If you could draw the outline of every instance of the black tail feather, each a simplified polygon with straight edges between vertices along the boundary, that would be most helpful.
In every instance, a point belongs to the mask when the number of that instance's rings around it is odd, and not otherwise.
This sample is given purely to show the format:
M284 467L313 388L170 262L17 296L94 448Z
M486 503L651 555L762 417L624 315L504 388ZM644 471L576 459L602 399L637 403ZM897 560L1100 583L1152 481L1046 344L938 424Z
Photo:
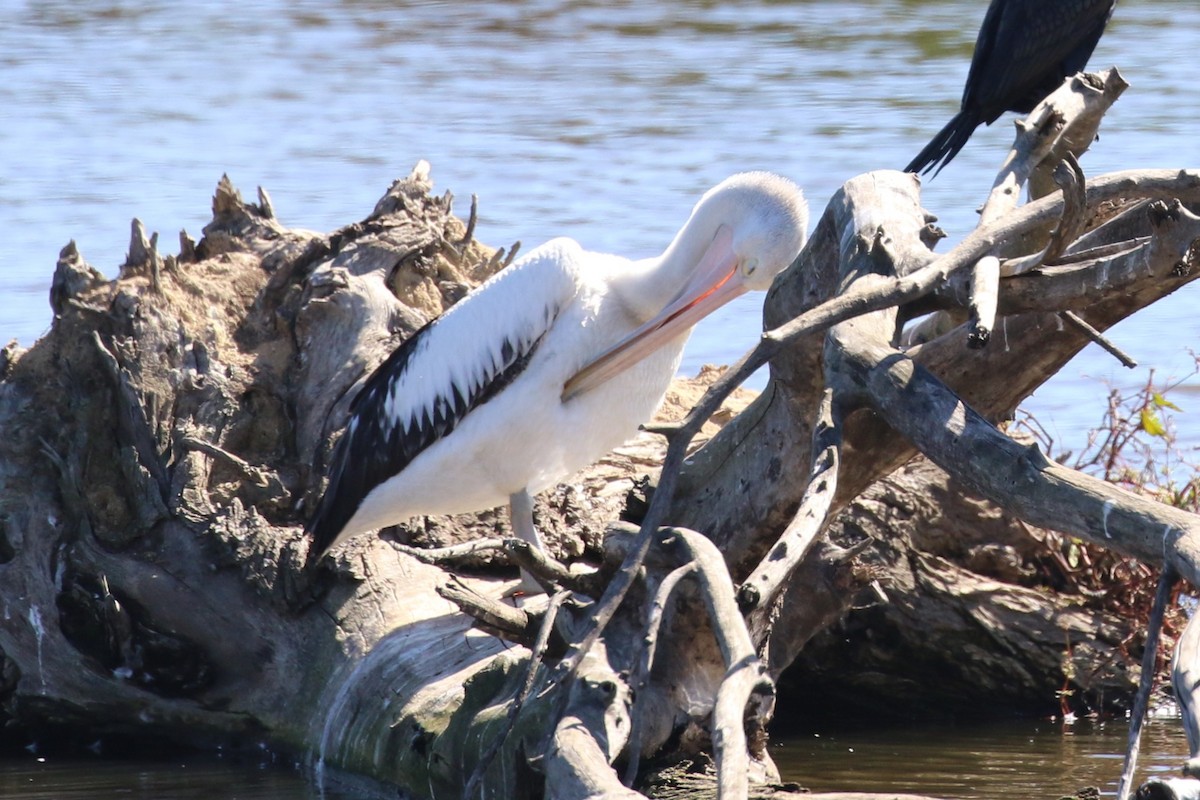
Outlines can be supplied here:
M980 123L980 119L976 116L959 111L920 152L904 170L908 173L928 173L932 168L935 176L961 150Z
M353 515L357 507L349 506L344 502L338 503L334 484L336 476L331 481L319 503L317 511L306 527L310 546L305 567L310 574L316 570L320 562L331 547L339 534Z

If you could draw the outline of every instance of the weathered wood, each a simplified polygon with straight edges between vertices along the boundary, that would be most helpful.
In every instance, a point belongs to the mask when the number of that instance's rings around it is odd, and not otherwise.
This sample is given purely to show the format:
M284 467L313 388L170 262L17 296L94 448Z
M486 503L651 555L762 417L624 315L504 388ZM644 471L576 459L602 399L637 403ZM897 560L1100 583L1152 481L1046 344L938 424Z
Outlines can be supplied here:
M896 321L887 311L835 325L829 335L837 345L826 353L825 371L838 373L894 428L972 489L1033 524L1070 532L1152 561L1165 557L1173 564L1193 561L1196 517L1122 492L1049 463L1037 453L1014 443L981 418L936 379L890 345ZM861 281L879 281L874 273L901 274L901 267L885 265L903 263L904 238L888 237L890 248L879 246L883 239L876 233L873 247L842 252L844 268ZM875 187L871 184L851 195L853 181L846 191L867 209ZM1150 267L1151 274L1168 274L1174 254ZM879 225L869 218L855 230L878 231ZM857 257L869 263L855 270L850 262ZM852 231L842 231L840 242L851 241ZM969 451L970 458L958 457Z
M1059 690L1068 690L1073 710L1110 709L1116 714L1129 707L1138 676L1137 662L1128 652L1138 646L1140 622L1095 608L1079 595L1047 589L1039 565L1054 557L1054 535L1025 525L994 504L979 498L926 459L919 457L860 495L829 526L835 542L862 542L855 570L826 573L813 564L805 575L808 603L833 603L849 593L854 609L778 658L792 669L779 678L781 697L791 698L791 720L802 714L911 717L974 718L1018 713L1043 716L1060 712ZM882 584L885 601L866 588L872 579ZM778 626L771 645L783 645Z
M695 562L689 562L676 568L662 577L654 591L652 603L647 607L644 639L641 655L630 683L635 696L649 689L651 670L654 664L656 648L668 604L676 587L682 579L694 573L697 568ZM622 782L627 786L631 786L637 778L642 751L646 721L645 704L635 702L631 712L630 746Z
M1184 772L1194 777L1200 774L1200 614L1193 613L1176 645L1172 661L1172 688L1177 701L1188 743L1188 757L1184 766Z
M1165 561L1191 582L1200 584L1200 517L1132 493L1047 460L1037 447L1018 444L991 425L920 366L884 346L855 344L845 348L846 368L855 372L871 393L873 405L907 438L915 443L925 454L981 496L987 497L1031 524L1068 533L1152 563Z
M639 798L644 796L622 785L614 770L609 766L621 749L630 729L627 709L629 704L628 687L597 653L603 651L602 647L589 652L578 672L578 678L573 682L565 711L555 725L551 745L546 757L547 796L569 800L598 800L602 798Z
M726 552L744 564L756 561L765 530L783 527L790 513L807 485L800 470L781 471L777 465L806 463L784 432L802 441L820 379L814 344L798 338L790 352L773 352L774 380L760 402L689 462L675 514L682 520L703 518ZM915 351L916 359L934 366L970 402L996 417L1004 416L1034 387L1029 378L1064 362L1085 340L1062 335L1061 325L1021 318L1002 322L1006 347L965 358L958 335L946 336ZM1094 260L1084 265L1090 280L1068 287L1054 271L1046 282L1041 272L1022 287L1020 299L1037 308L1091 305L1088 312L1110 324L1129 307L1108 292L1107 276L1114 267L1137 286L1131 293L1147 300L1150 293L1173 291L1175 279L1189 275L1197 232L1178 210L1154 219L1143 215L1137 241L1145 241L1148 229L1157 227L1171 243L1153 255L1143 246L1135 247L1133 260L1121 254L1123 249L1088 240ZM824 265L840 264L837 245L879 230L869 226L843 228L827 212L797 265L770 294L767 312L784 320L823 300L837 279ZM881 475L904 459L902 440L888 439L877 422L863 426L861 418L852 421L847 452L865 454L869 464L849 458L842 477L843 499L862 489L857 479ZM953 272L988 251L992 234L984 230L971 235L947 257L951 265L930 264L928 253L897 246L895 274L913 276L912 268ZM1009 216L1000 254L1014 241L1037 251L1045 248L1021 237L1047 228L1050 205L1063 201L1048 197ZM1142 174L1136 181L1149 196L1158 196L1166 180L1174 184L1168 195L1193 196L1196 177L1183 173ZM1116 198L1110 192L1128 190L1131 175L1096 179L1086 192L1090 209ZM843 295L843 303L860 303L859 310L874 308L870 294L852 289ZM882 294L904 295L903 279L894 279L872 288L874 298ZM925 218L913 201L912 226L922 244ZM807 318L802 315L772 337L798 335ZM744 475L760 476L753 495L746 493ZM902 178L886 190L892 198L903 193ZM778 302L789 294L802 302L790 306ZM1057 289L1052 301L1043 292L1047 282ZM1146 546L1140 553L1151 558L1160 551ZM1105 286L1103 299L1091 291L1093 286ZM896 239L893 228L887 229L889 243ZM1134 277L1132 262L1136 261L1141 277ZM722 519L734 526L727 536ZM1013 291L1007 284L1001 298ZM877 204L889 208L894 200Z
M1068 156L1080 158L1095 139L1105 113L1129 86L1116 68L1092 75L1079 74L1071 77L1058 89L1038 104L1024 120L1018 121L1015 141L1001 168L981 214L981 222L988 223L1016 209L1022 187L1030 183L1032 197L1042 197L1054 191L1053 174L1059 162Z
M745 622L739 612L723 555L710 540L697 533L675 528L671 533L676 548L683 551L685 560L696 564L696 575L724 661L725 673L714 699L712 729L714 754L718 777L718 797L722 800L743 800L747 797L752 755L758 769L777 779L778 775L765 748L765 724L772 716L775 692L773 683L760 662ZM748 724L760 735L748 750L746 729Z
M768 553L740 586L738 600L743 612L748 614L748 624L756 641L763 642L768 631L770 616L788 582L826 527L837 486L841 440L841 412L835 408L833 390L827 390L823 396L814 426L811 477L794 518Z
M505 729L496 735L481 756L465 786L463 793L464 797L474 797L489 767L513 730L517 717L538 684L539 667L546 655L552 632L557 621L558 612L568 595L567 591L559 591L550 597L536 636L530 647L530 656L526 665L526 675L520 692L514 699L507 712Z
M975 231L946 255L931 263L921 237L925 224L912 177L894 173L871 173L876 197L865 204L889 210L894 219L905 213L910 221L886 229L895 242L901 230L918 232L896 256L898 277L877 281L868 289L853 289L818 307L837 285L838 243L855 236L828 210L798 260L768 294L767 325L778 325L739 372L747 375L760 361L771 358L773 380L759 401L690 460L680 478L680 497L670 519L684 525L708 523L707 531L730 553L737 554L744 570L761 558L765 531L783 529L806 487L807 469L782 470L782 464L804 464L809 459L795 445L811 437L808 419L824 386L820 359L822 332L831 324L916 298L993 250L1003 252L1010 239L1019 240L1023 231L1041 228L1063 210L1061 197L1049 197L1024 206L997 225ZM1059 368L1088 340L1064 333L1054 315L1018 318L1001 323L1007 347L969 353L955 333L923 346L915 355L986 416L1004 417L1048 375ZM1088 305L1091 322L1101 329L1196 277L1196 271L1176 266L1195 260L1194 233L1178 211L1166 218L1162 252L1139 252L1135 264L1119 256L1088 267L1089 282L1072 275L1069 287L1058 276L1027 278L1025 286L1005 286L1000 303L1000 314ZM864 427L859 420L850 426L848 448L870 456L845 463L839 491L842 503L908 458L915 451L874 424ZM1138 196L1200 198L1200 175L1177 170L1104 176L1088 186L1089 207L1131 192ZM1115 270L1125 291L1098 297L1093 287L1106 286L1103 270ZM1027 306L1012 308L1005 300L1014 290ZM750 494L742 475L761 476Z
M1136 796L1138 800L1198 800L1200 796L1200 780L1188 778L1151 778L1138 789Z

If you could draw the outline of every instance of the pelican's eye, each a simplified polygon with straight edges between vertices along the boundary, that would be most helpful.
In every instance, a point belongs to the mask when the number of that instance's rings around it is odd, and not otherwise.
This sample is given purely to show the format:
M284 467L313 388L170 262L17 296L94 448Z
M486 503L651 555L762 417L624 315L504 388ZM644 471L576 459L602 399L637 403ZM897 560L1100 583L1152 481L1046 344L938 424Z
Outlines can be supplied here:
M758 267L759 263L757 258L751 258L743 262L742 268L743 274L747 277L753 276Z

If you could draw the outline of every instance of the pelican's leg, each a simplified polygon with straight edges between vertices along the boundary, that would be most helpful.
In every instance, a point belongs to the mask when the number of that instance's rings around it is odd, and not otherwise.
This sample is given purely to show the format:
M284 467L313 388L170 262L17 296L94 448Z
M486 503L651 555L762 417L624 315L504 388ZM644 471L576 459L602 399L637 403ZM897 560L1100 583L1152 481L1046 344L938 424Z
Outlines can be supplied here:
M534 525L533 518L533 499L527 490L522 490L510 495L509 502L510 521L513 531L516 536L544 553L545 549L541 538ZM529 594L545 594L545 589L525 570L521 568L521 584L514 590Z

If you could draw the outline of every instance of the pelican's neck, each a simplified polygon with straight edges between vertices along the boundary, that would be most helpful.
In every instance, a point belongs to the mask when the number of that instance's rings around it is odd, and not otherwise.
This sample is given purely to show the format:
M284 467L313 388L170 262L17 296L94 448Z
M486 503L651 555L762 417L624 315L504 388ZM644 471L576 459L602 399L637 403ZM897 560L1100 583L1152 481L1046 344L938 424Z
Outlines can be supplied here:
M707 225L694 214L676 236L669 247L660 256L628 262L627 268L610 281L610 286L639 324L650 320L678 295L716 235L718 224Z

